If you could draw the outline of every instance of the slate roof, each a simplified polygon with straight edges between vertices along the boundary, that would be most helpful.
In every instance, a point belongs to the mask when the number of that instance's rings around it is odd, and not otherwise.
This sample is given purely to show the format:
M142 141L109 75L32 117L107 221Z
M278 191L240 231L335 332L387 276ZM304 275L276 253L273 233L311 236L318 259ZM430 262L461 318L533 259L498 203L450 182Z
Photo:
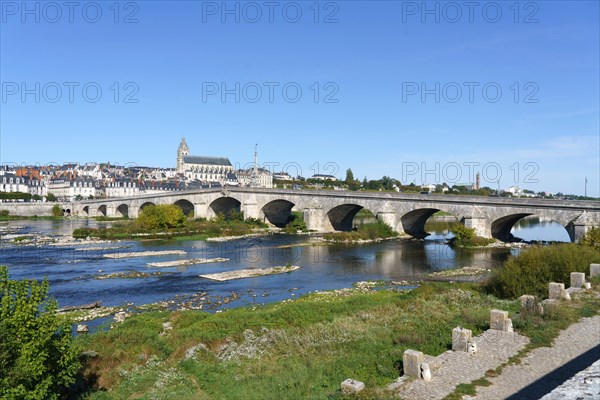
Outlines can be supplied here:
M184 156L183 159L184 163L189 164L198 164L211 165L228 166L232 166L228 158L220 157L193 156Z

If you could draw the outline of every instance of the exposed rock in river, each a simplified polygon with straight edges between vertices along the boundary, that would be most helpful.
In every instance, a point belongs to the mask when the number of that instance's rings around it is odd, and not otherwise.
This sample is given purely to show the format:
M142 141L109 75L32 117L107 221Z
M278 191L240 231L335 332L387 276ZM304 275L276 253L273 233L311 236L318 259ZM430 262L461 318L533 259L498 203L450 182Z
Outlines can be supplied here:
M155 256L170 255L183 255L188 254L184 251L180 250L165 250L163 251L156 251L134 252L128 252L108 254L104 254L103 257L107 258L116 259L120 258L141 257Z
M166 262L155 262L147 263L148 266L153 267L169 267L184 266L188 266L198 264L213 263L230 261L228 258L217 257L219 258L212 258L208 259L204 258L191 259L170 261Z
M273 267L261 269L245 269L234 271L220 273L200 275L199 276L203 278L219 281L225 281L244 278L278 274L291 272L299 269L299 266L281 266L277 267Z

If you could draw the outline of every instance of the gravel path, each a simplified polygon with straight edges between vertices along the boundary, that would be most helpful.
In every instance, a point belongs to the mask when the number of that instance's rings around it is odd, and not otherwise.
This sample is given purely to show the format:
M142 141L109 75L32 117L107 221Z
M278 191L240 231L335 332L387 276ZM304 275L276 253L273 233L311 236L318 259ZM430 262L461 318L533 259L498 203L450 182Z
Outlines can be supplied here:
M580 372L550 393L544 396L541 400L556 400L560 399L567 400L589 400L600 399L600 359L591 366Z
M493 369L506 362L529 342L528 338L513 332L506 332L494 330L489 330L474 339L477 344L478 351L472 356L465 352L458 352L448 351L436 357L426 355L425 359L430 365L432 376L432 380L428 382L421 380L409 379L402 377L387 387L396 395L404 399L418 400L423 399L442 399L454 391L457 385L463 383L469 383L474 380L483 377L487 370Z
M521 400L538 399L560 385L579 371L600 358L600 315L590 318L585 318L560 333L551 347L536 348L523 358L521 364L508 366L504 368L500 376L487 379L493 384L488 387L478 387L475 399L487 400L504 399L517 399ZM548 399L562 398L567 399L572 397L550 397ZM573 397L578 399L584 397Z

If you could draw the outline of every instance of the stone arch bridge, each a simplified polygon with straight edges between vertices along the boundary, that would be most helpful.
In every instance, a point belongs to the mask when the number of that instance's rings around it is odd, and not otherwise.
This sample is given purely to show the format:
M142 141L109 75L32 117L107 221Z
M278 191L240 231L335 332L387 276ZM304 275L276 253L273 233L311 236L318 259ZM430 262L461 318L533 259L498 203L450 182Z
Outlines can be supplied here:
M420 238L427 235L424 229L425 222L435 212L442 211L452 214L467 227L474 228L478 235L509 241L511 228L519 219L532 215L555 220L566 228L572 241L579 240L592 226L600 226L600 201L577 201L445 195L423 195L394 193L288 190L282 189L232 188L213 188L194 191L172 192L160 194L121 198L112 198L74 202L69 205L74 215L81 216L136 217L143 208L151 204L174 204L179 206L185 214L210 219L220 212L234 210L243 212L245 218L256 218L276 226L282 226L289 221L291 210L302 212L308 228L320 232L352 229L352 221L357 212L364 208L369 210L379 219L390 225L395 231Z

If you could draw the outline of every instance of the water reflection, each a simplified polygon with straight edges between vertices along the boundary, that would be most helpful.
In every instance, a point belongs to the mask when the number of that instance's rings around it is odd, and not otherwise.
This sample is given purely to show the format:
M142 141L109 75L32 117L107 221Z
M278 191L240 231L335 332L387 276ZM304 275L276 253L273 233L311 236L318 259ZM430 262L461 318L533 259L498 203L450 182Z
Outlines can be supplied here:
M512 235L527 241L547 241L570 242L570 238L565 228L559 223L553 220L545 219L535 216L529 216L518 221L511 230Z

